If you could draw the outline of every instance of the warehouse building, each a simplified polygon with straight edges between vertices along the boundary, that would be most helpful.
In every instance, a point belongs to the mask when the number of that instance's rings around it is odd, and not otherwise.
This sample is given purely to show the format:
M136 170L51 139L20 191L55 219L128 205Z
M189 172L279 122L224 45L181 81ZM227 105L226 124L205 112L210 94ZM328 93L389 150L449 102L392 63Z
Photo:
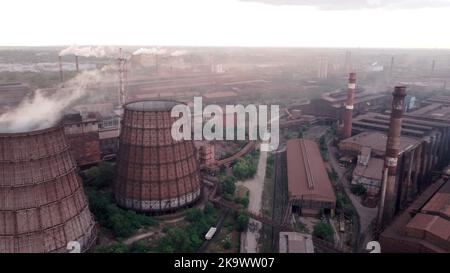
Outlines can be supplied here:
M380 237L381 251L386 252L416 253L420 253L424 252L429 253L446 253L450 252L450 182L448 178L444 177L434 183L426 190L402 213L383 232Z
M312 237L310 234L301 233L293 232L279 232L279 253L314 253L314 247Z
M287 142L287 163L289 208L292 210L291 213L297 213L302 215L317 216L322 212L331 214L334 214L336 200L336 196L323 161L321 155L318 145L313 141L305 139L292 139Z

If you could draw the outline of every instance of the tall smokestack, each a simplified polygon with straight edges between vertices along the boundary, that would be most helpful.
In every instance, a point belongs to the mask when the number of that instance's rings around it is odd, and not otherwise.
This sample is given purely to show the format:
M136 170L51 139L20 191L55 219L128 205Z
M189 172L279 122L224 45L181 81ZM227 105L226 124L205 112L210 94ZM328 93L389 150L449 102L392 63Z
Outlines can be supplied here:
M390 77L394 76L393 75L394 65L395 59L392 55L390 65Z
M347 99L345 107L344 120L344 124L342 137L345 139L351 137L352 129L352 122L353 108L356 85L356 73L350 73L349 75L348 86Z
M400 150L400 142L402 119L404 108L404 98L406 95L406 86L396 86L393 95L390 123L386 147L385 159L382 176L381 198L379 207L377 220L379 230L383 227L385 223L389 222L392 218L395 212L396 190L396 178L398 157Z
M76 68L76 72L79 73L79 58L76 54L75 56L75 60Z
M158 75L159 65L159 58L158 54L155 54L155 67L156 75Z
M62 60L62 56L58 56L59 68L60 78L60 82L63 83L64 81L63 75Z
M125 73L125 61L126 61L123 54L122 48L119 48L119 57L118 61L119 71L119 107L122 108L122 107L125 103L126 98L125 89L124 77Z
M435 71L436 64L436 60L433 59L432 62L431 73L432 77Z

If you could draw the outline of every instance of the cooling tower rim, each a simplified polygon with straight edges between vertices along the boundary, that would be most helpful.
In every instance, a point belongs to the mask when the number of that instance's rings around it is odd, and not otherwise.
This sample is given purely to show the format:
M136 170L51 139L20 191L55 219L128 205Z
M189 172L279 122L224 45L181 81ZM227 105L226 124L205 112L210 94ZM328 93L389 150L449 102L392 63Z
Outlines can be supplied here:
M175 106L180 104L183 105L188 105L184 102L178 101L177 100L153 99L146 99L142 100L137 100L129 102L124 105L124 109L129 111L146 112L166 112L171 111L171 109Z
M60 130L63 126L62 122L59 122L55 124L57 125L52 125L46 128L34 130L26 131L22 131L10 133L0 132L0 138L22 137L29 136L40 135Z

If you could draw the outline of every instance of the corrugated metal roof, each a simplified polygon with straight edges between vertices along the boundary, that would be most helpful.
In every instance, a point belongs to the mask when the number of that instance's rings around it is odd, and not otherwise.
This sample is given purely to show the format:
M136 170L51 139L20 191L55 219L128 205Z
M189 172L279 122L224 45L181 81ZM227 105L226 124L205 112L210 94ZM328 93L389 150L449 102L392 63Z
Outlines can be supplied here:
M367 178L381 181L382 175L382 171L384 163L385 162L381 159L377 158L370 158L367 166L362 165L358 164L354 170L354 174L358 176L361 176Z
M387 135L383 133L375 132L364 132L354 136L341 141L341 143L347 143L356 144L362 147L369 147L373 150L375 150L379 153L385 154L386 149L387 139ZM400 151L403 152L407 150L408 148L420 143L420 141L416 139L402 136L400 139Z
M313 141L305 139L292 139L287 142L287 160L288 182L288 187L290 198L299 199L313 199L317 200L335 202L336 197L329 178L317 144Z

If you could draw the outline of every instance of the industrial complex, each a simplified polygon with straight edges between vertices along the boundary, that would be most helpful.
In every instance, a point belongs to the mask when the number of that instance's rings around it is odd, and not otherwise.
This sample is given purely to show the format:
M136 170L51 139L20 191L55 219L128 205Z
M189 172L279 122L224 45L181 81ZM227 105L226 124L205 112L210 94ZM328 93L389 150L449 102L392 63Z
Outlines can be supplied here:
M70 47L61 51L46 51L46 56L52 56L52 78L43 88L26 79L0 82L0 253L39 252L70 252L73 244L79 245L79 252L198 252L250 253L261 252L297 253L350 253L367 252L366 245L372 241L380 242L381 252L450 252L450 173L450 91L443 83L449 80L450 66L441 65L431 78L423 67L375 50L360 51L352 55L349 50L322 49L134 48ZM249 105L279 107L279 115L265 121L260 119L257 128L277 125L279 130L279 146L273 150L262 149L267 140L249 138L253 130L233 113L220 117L216 114L204 115L215 106L223 112L227 105L242 105L249 120L251 113ZM194 97L200 97L209 108L204 112L189 114L189 123L200 115L202 130L208 130L222 137L217 139L174 139L172 130L179 118L171 112L177 104L193 108ZM227 139L225 135L243 130L245 139ZM429 57L404 53L423 62ZM230 120L235 122L235 130L228 130Z

